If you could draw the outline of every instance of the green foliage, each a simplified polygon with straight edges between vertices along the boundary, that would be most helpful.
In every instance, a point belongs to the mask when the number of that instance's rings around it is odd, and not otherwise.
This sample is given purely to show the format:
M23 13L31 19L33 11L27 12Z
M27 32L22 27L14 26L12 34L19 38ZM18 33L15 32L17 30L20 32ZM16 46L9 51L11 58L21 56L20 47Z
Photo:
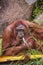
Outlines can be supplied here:
M37 6L34 6L34 8L32 14L32 18L34 18L38 15L43 13L43 1L42 0L38 0L37 2Z
M38 5L43 5L43 0L38 0Z
M2 39L0 39L0 57L2 54Z
M26 64L29 65L43 65L43 58L35 60L31 60Z
M41 54L42 53L37 50L33 49L32 49L27 52L31 53L33 55L37 54Z

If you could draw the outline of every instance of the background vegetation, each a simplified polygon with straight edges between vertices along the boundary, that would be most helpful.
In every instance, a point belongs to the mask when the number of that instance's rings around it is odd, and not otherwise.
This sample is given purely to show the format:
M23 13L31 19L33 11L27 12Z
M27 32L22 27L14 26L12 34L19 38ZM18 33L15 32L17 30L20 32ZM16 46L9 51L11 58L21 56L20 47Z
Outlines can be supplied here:
M32 15L32 19L33 19L40 14L42 14L43 12L43 0L37 0L37 1L33 9Z

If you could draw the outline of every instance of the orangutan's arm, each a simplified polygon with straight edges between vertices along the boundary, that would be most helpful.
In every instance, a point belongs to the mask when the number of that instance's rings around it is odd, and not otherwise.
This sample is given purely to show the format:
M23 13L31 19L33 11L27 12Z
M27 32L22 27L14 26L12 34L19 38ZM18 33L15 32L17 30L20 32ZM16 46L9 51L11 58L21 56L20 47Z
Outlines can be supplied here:
M30 30L33 30L34 36L40 39L41 38L43 38L43 27L35 23L31 22L29 26L30 26Z
M3 50L7 49L6 48L10 46L11 40L11 32L6 28L3 35L2 47Z
M11 56L12 54L12 56L18 54L19 52L23 52L22 51L27 49L26 45L22 44L19 46L14 46L16 47L13 46L9 48L4 52L6 53L2 55L8 56L6 55L10 56L9 55Z

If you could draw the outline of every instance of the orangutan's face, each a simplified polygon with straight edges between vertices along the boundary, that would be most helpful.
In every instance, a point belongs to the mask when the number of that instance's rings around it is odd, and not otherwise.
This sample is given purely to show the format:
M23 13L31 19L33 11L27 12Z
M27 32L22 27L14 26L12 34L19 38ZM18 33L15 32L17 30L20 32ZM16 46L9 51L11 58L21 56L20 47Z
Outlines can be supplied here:
M24 35L25 26L21 24L19 24L16 28L17 35L19 39L21 39L25 36Z

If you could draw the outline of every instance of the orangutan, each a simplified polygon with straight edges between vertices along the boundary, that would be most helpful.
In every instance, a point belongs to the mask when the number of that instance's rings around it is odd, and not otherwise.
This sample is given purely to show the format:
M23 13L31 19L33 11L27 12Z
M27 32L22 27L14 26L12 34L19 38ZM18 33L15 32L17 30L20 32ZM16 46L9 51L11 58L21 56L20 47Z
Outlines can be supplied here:
M4 31L2 45L2 50L3 54L1 54L6 56L7 55L13 55L11 56L15 55L24 50L28 50L32 48L40 50L42 48L39 48L39 44L37 42L38 39L42 39L43 41L43 27L42 27L35 23L27 21L28 20L19 20L15 21L9 25L8 25ZM34 35L35 38L33 38Z

